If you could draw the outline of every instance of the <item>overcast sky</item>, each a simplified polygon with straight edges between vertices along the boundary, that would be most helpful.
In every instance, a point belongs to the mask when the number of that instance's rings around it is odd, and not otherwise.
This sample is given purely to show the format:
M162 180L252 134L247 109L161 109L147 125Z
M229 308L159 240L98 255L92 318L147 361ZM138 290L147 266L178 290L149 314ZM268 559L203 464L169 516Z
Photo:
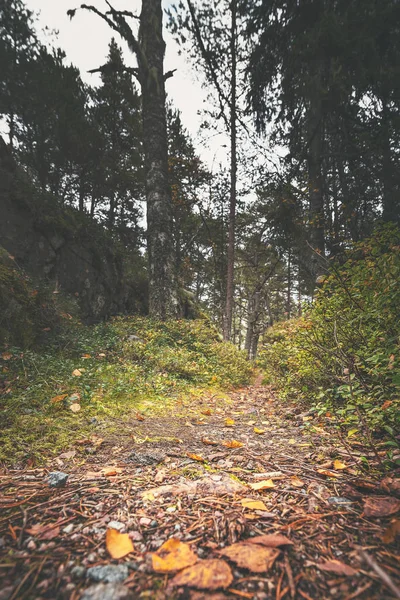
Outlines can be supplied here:
M31 10L39 14L38 29L49 28L58 32L57 43L66 53L68 62L72 63L80 69L82 77L86 82L93 84L98 81L98 75L87 74L88 70L104 64L109 42L113 34L105 22L99 17L87 11L79 11L71 21L66 13L68 9L80 6L82 0L25 0L26 6ZM183 122L192 135L196 137L201 119L197 113L204 105L206 94L199 82L202 77L200 70L185 61L184 57L178 55L178 47L169 32L163 31L167 47L164 67L166 71L177 69L173 77L167 80L166 84L168 96L172 99L175 106L181 110ZM208 149L197 146L202 158L210 165L215 160L224 162L225 148L221 147L226 141L220 136L211 140ZM116 9L127 10L140 14L141 0L115 0L111 3ZM126 45L116 36L117 42L124 48L125 61L129 66L135 63ZM106 7L104 0L92 0L91 4L103 11ZM172 2L164 0L164 9Z

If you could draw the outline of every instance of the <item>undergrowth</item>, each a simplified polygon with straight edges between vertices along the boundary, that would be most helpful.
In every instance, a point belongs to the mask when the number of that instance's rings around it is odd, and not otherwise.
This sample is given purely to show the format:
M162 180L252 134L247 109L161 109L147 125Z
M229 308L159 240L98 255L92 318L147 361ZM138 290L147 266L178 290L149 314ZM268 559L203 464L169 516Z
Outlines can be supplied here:
M385 443L388 448L399 446L400 404L400 283L400 230L393 226L385 226L369 239L357 244L347 254L343 265L333 264L312 306L307 308L303 317L279 323L267 331L259 356L259 364L266 374L267 381L278 387L283 397L289 397L309 402L321 414L329 413L347 437L362 433L372 440L383 434L389 439Z
M74 440L87 436L98 430L119 431L139 412L145 415L178 413L180 400L201 394L208 390L222 390L248 383L252 374L252 368L243 354L231 344L221 342L215 328L205 320L157 322L145 317L118 317L109 322L89 327L72 322L46 346L39 349L22 351L14 347L6 348L0 359L3 381L0 405L2 416L2 429L0 443L0 461L13 462L30 460L37 461L60 452Z

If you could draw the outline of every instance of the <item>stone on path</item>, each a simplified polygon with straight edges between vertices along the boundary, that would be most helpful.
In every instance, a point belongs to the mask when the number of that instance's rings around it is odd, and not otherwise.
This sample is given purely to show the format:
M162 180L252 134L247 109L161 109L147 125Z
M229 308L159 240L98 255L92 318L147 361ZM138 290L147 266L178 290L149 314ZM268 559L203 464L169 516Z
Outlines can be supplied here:
M98 582L111 583L119 583L124 581L128 576L128 567L123 564L119 565L108 565L91 567L87 570L87 574L88 578Z
M133 592L119 583L98 583L100 584L93 585L86 589L81 596L80 600L133 600L134 598Z
M48 478L48 485L51 487L60 488L58 487L63 487L65 486L68 479L69 475L65 473L57 471L49 473Z

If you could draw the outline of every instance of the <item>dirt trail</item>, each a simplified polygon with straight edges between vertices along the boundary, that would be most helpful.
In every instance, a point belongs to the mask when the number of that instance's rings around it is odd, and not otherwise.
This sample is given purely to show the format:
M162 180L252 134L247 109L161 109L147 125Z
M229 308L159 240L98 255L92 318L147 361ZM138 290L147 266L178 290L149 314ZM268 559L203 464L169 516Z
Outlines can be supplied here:
M362 476L359 461L368 453L357 441L341 445L335 435L329 415L322 422L313 412L280 402L269 388L261 387L259 379L254 386L232 393L227 400L220 396L204 397L187 406L177 403L176 412L160 419L134 415L130 427L121 423L112 437L104 435L102 423L94 424L94 435L68 449L45 469L3 470L0 481L0 600L39 599L101 600L130 598L253 599L264 600L333 598L338 600L399 598L400 574L395 540L400 524L395 515L400 509L395 480ZM109 529L129 534L134 551L119 559L111 559L105 537ZM163 548L158 555L170 563L156 573L153 555L171 537L181 541L177 559ZM69 475L65 487L49 487L48 472L60 471ZM179 552L188 550L193 550L186 575L175 575L185 565ZM90 569L112 565L111 569Z

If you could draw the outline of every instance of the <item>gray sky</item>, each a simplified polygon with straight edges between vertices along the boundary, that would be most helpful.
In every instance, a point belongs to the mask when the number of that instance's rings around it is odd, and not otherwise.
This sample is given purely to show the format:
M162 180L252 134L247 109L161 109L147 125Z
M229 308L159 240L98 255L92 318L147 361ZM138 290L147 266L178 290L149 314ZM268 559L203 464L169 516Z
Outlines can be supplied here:
M92 84L97 82L96 76L86 72L103 64L108 51L108 44L113 34L105 22L99 17L87 11L79 11L71 21L66 13L68 9L80 6L82 0L25 0L26 6L35 13L39 12L38 29L49 28L58 32L56 44L66 52L67 60L78 67L85 81ZM167 80L167 92L176 107L181 110L183 123L194 137L197 133L201 119L197 113L204 105L206 94L199 82L202 78L201 72L185 61L184 57L178 55L178 47L169 32L163 31L167 47L165 61L165 72L177 68L173 77ZM210 141L209 148L197 147L202 158L210 165L215 160L224 162L225 148L221 148L222 144L226 143L222 136L217 136ZM111 3L117 9L140 13L141 0L115 0ZM128 65L135 64L132 55L125 44L115 36L119 44L123 47L125 60ZM92 0L91 4L103 11L106 6L104 0ZM164 0L164 8L172 2Z

